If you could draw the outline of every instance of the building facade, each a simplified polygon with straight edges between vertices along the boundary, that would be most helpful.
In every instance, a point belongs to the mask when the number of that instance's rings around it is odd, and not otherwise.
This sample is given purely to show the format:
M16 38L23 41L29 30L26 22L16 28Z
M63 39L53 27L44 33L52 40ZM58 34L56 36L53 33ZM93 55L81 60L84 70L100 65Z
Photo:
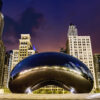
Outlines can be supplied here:
M8 67L10 55L9 52L6 52L5 57L4 70L4 74L3 87L6 87L4 88L8 87L8 75L9 71L8 68L10 67Z
M85 64L86 64L91 71L93 75L94 79L94 88L96 88L95 72L94 66L93 57L92 49L90 36L78 36L78 32L76 26L72 24L69 26L68 33L67 48L67 52L68 54L73 56L77 58Z
M9 65L11 66L9 66L11 69L11 71L14 67L19 61L18 60L19 50L13 50L12 53L12 59L13 60L9 61Z
M4 18L2 13L0 11L0 87L3 87L4 73L4 69L5 55L5 47L2 40L2 35L4 24Z
M19 50L13 50L12 58L12 62L8 62L12 64L11 67L11 71L13 69L16 64L18 64L18 62L19 62L25 58L31 55L35 54L35 49L34 51L32 46L30 34L21 34L21 39L19 39Z
M8 56L7 63L8 61L7 66L7 75L6 73L7 76L5 88L6 86L8 88L9 81L11 69L12 61L12 55L13 53L11 49L8 53Z
M0 87L4 86L3 85L4 75L4 68L5 56L5 48L3 43L1 39L0 41Z
M94 54L94 62L95 70L96 82L97 88L100 89L100 53L98 54Z

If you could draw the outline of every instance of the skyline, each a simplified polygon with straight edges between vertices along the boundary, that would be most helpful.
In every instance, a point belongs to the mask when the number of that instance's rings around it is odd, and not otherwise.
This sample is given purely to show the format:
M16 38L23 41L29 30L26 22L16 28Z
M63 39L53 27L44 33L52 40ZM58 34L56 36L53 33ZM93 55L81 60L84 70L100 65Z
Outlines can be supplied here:
M76 0L78 1L72 0L37 0L26 0L22 1L18 0L9 0L9 2L7 2L7 0L6 0L4 1L3 2L3 6L2 11L5 17L5 23L3 37L4 43L8 51L9 50L14 49L18 49L20 34L25 33L30 33L31 37L32 44L36 46L37 51L41 52L48 51L58 51L61 49L59 48L65 47L67 39L67 35L68 27L71 22L76 25L76 26L78 29L78 34L81 35L90 35L91 37L93 51L94 53L98 53L100 52L99 43L99 34L100 30L99 29L100 23L99 19L100 15L99 10L100 9L99 5L100 1L96 0L80 0L82 1Z

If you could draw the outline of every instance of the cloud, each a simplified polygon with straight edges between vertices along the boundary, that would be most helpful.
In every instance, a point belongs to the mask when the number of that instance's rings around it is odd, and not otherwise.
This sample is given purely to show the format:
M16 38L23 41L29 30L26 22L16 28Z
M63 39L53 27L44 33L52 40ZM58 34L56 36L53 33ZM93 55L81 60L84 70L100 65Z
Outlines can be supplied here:
M5 16L4 20L5 20L4 30L3 37L4 42L6 46L7 47L12 45L12 49L13 48L13 44L17 45L18 41L19 37L20 39L20 34L23 33L30 33L32 37L33 36L35 39L36 35L36 30L37 30L41 27L44 20L44 18L42 14L41 13L37 13L33 8L27 8L21 15L19 20L17 21L16 21L8 16Z
M5 16L4 19L5 24L4 22L4 28L3 39L6 46L15 44L17 42L18 44L17 38L18 40L17 31L18 30L16 30L18 26L18 23L13 20L13 19L8 16Z
M34 12L36 11L32 8L29 8L27 9L23 12L21 17L20 20L20 29L21 27L20 31L23 32L27 33L31 32L29 33L34 33L35 29L38 29L41 25L42 21L43 23L43 19L44 19L42 14L40 13Z

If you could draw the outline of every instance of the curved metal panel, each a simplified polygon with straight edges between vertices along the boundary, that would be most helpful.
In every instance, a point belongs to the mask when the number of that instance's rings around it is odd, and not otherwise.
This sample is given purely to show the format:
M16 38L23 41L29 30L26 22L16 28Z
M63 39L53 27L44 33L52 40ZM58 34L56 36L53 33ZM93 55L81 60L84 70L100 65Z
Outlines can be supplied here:
M53 52L45 52L43 53L35 54L31 56L26 58L17 64L10 74L9 87L10 90L15 93L25 93L27 89L30 89L34 91L34 90L44 86L47 85L56 85L68 90L71 91L71 89L74 89L74 92L79 93L85 93L90 92L93 87L93 77L90 71L87 67L87 66L77 59L69 55L63 53Z

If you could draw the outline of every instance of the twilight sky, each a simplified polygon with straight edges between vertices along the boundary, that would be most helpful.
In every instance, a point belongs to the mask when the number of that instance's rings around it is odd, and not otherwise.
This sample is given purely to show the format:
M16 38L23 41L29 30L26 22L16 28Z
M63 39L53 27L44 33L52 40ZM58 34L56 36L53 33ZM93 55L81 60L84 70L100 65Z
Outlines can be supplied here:
M3 6L2 11L5 17L5 23L3 37L4 43L6 47L7 51L8 50L18 49L20 34L23 33L30 33L31 37L32 44L34 45L39 52L50 51L59 51L61 47L65 47L67 38L67 32L69 24L72 23L76 25L78 29L78 34L81 35L89 35L91 36L93 52L95 53L99 53L100 51L100 0L3 0Z

